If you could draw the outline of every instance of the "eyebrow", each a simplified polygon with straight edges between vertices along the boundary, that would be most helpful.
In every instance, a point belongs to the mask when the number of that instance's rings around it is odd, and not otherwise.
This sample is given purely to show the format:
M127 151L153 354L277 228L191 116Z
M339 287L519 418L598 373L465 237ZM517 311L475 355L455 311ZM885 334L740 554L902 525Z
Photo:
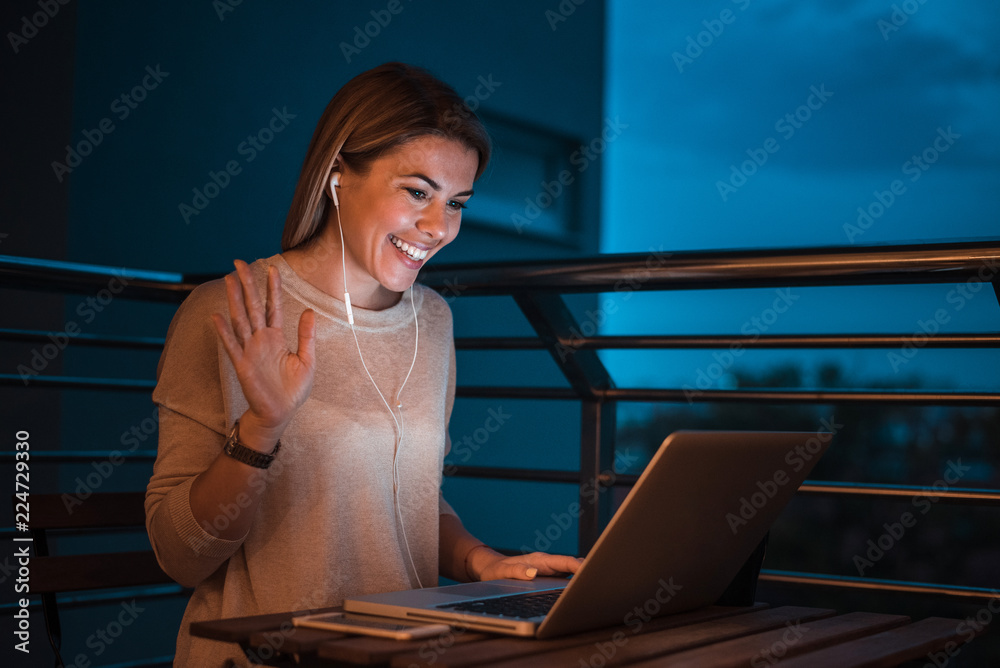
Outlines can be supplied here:
M441 192L441 186L435 181L429 177L421 173L413 173L411 174L404 174L403 177L414 177L422 179L426 182L436 191ZM470 196L474 195L474 190L470 189L455 194L453 197Z

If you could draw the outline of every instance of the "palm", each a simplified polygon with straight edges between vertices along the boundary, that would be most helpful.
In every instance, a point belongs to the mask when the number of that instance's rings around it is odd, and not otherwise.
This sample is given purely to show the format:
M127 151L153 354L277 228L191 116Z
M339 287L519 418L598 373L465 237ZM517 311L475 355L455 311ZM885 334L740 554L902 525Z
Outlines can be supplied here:
M228 323L219 315L214 316L216 327L235 369L250 410L266 426L282 429L306 399L311 389L315 372L314 345L314 316L311 310L303 313L298 326L298 351L292 352L288 347L282 328L280 292L280 277L274 268L269 269L266 308L262 305L249 269L245 263L236 262L238 279L227 275L226 282L230 319Z
M314 364L305 362L288 349L282 330L275 327L268 327L253 333L249 341L245 342L243 357L238 365L234 365L245 396L252 411L269 422L281 422L283 417L292 414L308 397L314 377Z

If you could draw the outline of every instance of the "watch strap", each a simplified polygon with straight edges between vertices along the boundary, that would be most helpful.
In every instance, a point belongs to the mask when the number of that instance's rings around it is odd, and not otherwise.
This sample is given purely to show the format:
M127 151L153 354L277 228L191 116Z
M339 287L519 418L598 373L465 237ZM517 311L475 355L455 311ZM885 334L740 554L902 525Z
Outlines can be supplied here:
M266 469L270 467L281 446L280 439L277 443L271 453L262 453L254 449L250 448L239 442L239 422L237 419L228 437L224 446L224 452L230 457L240 462L256 468Z

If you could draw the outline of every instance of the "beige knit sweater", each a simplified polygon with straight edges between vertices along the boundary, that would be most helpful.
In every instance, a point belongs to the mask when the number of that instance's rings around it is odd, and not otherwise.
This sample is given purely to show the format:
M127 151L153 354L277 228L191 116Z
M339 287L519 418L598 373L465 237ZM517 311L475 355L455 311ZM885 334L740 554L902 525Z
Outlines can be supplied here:
M395 426L362 367L342 303L298 277L279 254L251 265L258 287L263 295L268 264L276 265L282 277L284 330L291 351L296 349L298 319L306 307L316 311L317 371L311 394L282 435L282 447L272 469L252 527L244 539L232 541L215 537L194 521L189 500L190 483L218 457L229 429L247 407L231 363L215 333L210 313L229 314L222 280L200 285L182 305L170 325L153 396L160 415L158 454L146 496L147 531L161 567L181 584L196 587L180 627L175 661L178 666L223 666L228 658L243 666L247 662L236 645L190 637L188 627L194 621L339 605L349 595L413 588L417 585L394 509L392 471ZM442 462L448 446L446 430L454 397L455 371L451 313L445 301L431 290L416 284L414 294L419 322L419 350L415 367L403 391L404 436L398 457L399 499L406 541L423 586L437 584L439 513L452 511L440 496ZM354 307L355 326L365 362L382 392L390 399L402 383L413 357L414 324L408 291L397 305L379 312ZM215 524L221 528L239 507L237 501L221 508Z

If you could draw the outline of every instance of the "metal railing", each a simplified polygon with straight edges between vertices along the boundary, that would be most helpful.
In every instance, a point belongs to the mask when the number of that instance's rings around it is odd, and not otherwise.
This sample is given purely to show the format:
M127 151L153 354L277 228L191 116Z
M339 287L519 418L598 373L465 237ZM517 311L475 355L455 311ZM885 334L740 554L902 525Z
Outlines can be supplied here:
M459 350L548 350L570 387L458 386L457 396L579 401L582 408L579 471L448 466L448 475L580 484L579 553L587 552L610 517L610 494L601 494L596 504L584 489L595 482L604 486L631 486L638 476L607 474L613 463L617 402L716 402L847 403L851 404L1000 406L999 392L752 390L706 390L692 393L672 388L617 388L595 351L602 349L648 350L743 347L749 349L893 348L910 341L913 334L773 335L743 336L583 336L561 294L610 292L623 288L646 291L742 288L954 283L962 281L992 287L1000 302L1000 241L911 245L704 252L657 253L652 263L649 254L623 254L571 260L460 264L424 268L420 281L450 297L511 295L535 331L536 337L458 337L454 343ZM79 293L91 292L115 276L130 276L120 296L155 301L177 302L206 277L39 261L0 256L0 287ZM943 503L973 504L993 508L1000 506L1000 491L953 487L944 491L925 487L808 480L799 490L800 494L853 498L889 499L931 493ZM781 571L763 571L762 580L821 586L915 592L964 599L986 600L996 595L989 589ZM153 380L34 376L32 387L151 391ZM963 333L932 336L921 344L928 348L1000 348L1000 334ZM162 340L131 337L76 337L72 344L146 348L162 346ZM47 332L1 329L0 341L44 341ZM21 385L21 379L15 374L0 374L0 385ZM0 459L12 458L13 453L0 453Z

